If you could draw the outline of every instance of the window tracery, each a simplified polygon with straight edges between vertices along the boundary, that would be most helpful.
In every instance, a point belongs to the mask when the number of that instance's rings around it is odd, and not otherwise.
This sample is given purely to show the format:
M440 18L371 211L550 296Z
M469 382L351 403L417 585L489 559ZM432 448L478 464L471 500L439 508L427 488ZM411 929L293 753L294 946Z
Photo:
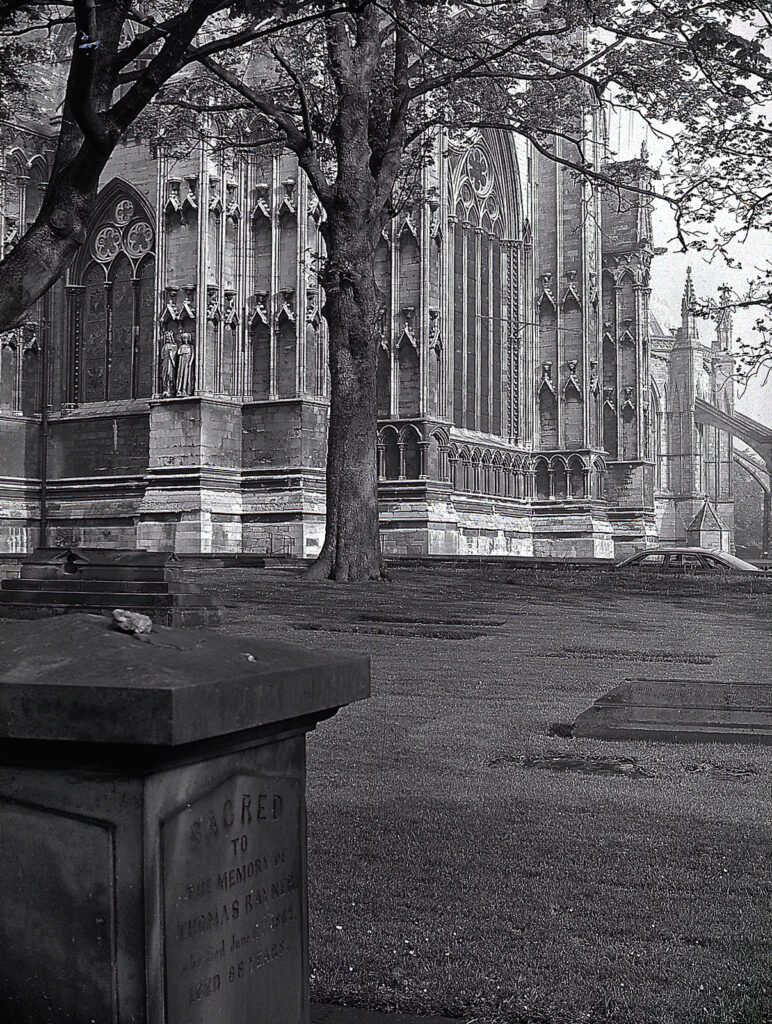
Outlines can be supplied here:
M72 316L71 342L73 373L72 389L74 401L90 402L148 397L153 394L153 353L155 274L155 233L150 216L139 197L123 183L113 183L106 188L89 232L84 258L72 276L70 292L78 306L76 315Z

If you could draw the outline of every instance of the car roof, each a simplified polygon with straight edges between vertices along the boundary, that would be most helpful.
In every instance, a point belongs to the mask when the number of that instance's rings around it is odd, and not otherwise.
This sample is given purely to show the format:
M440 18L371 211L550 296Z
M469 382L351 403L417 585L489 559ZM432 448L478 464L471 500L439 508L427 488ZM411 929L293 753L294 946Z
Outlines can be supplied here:
M724 554L700 547L660 546L658 547L647 547L635 553L632 557L636 557L642 555L664 553L693 553L716 554Z
M747 561L729 553L701 547L659 546L658 547L644 548L618 564L624 564L636 558L654 554L679 554L683 553L702 554L716 557L727 562L731 565L746 567L750 569L759 569Z

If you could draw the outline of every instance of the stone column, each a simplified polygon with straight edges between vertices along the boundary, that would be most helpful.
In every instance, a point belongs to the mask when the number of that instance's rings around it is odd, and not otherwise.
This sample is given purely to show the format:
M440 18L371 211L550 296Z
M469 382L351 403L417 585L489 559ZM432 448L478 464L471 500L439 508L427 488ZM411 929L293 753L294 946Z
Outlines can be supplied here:
M422 479L427 477L428 452L430 447L430 442L426 440L422 440L418 442L419 454L419 475Z

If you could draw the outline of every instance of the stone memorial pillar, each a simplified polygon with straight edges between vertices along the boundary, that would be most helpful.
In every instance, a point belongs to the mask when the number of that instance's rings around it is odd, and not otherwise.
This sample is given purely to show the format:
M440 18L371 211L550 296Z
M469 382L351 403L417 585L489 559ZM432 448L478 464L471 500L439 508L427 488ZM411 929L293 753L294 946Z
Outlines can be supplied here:
M115 632L106 618L72 614L44 620L0 623L0 1021L12 1024L307 1024L309 1012L306 889L305 734L343 705L369 695L368 659L334 655L261 640L233 639L214 632L158 628L142 639Z

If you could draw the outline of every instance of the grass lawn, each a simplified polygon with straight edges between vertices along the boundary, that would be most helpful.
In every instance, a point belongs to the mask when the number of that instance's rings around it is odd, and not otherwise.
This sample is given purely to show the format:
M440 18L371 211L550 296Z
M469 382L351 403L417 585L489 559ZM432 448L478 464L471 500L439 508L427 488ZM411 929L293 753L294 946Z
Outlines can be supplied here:
M689 745L564 739L550 734L551 723L568 722L624 677L745 680L770 680L772 594L729 593L693 581L642 588L602 572L433 568L394 570L391 583L359 585L305 584L296 571L233 570L200 574L228 605L224 629L235 634L261 634L310 646L369 653L373 660L373 697L341 712L309 738L309 828L312 995L319 1000L448 1015L483 1024L498 1022L681 1024L758 1024L772 1020L770 748L717 744ZM574 757L574 770L558 770L560 754Z

